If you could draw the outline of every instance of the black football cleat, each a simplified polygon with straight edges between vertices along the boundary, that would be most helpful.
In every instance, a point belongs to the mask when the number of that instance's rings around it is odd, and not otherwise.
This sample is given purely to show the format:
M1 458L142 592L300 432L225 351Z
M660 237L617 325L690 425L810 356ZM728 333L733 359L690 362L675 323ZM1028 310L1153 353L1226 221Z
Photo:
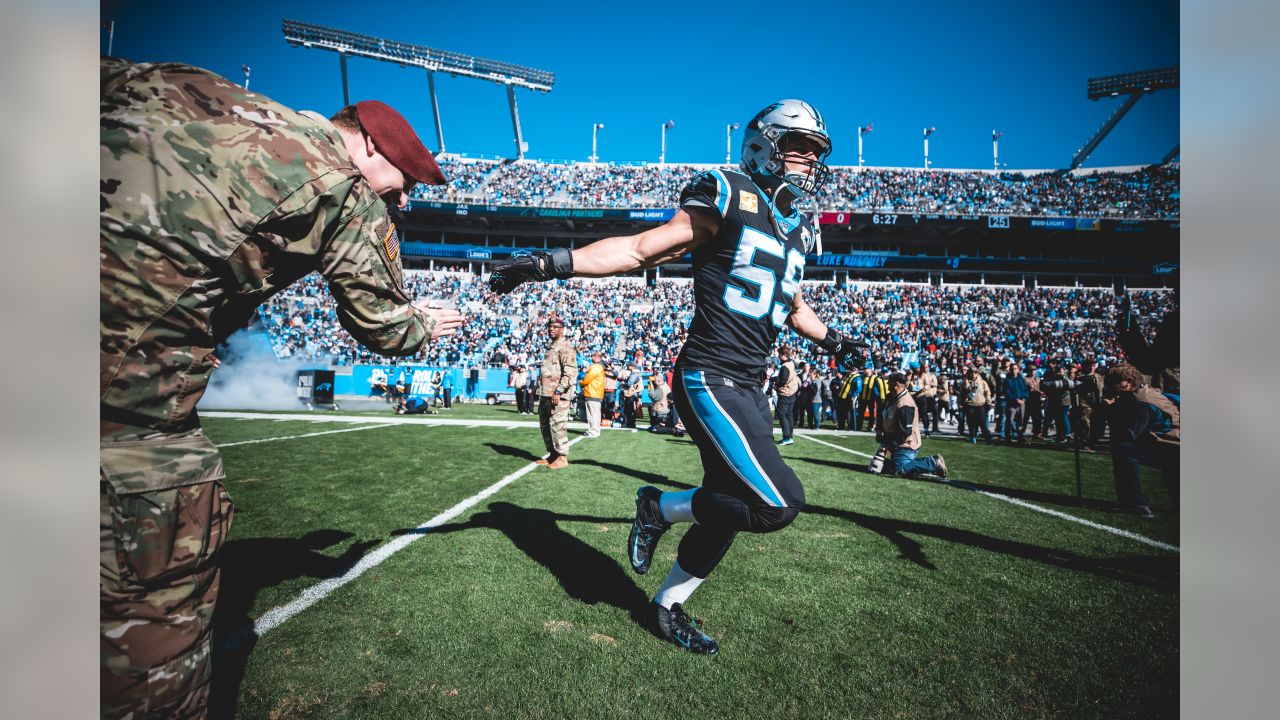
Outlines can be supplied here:
M669 611L656 603L652 603L656 613L657 626L659 633L675 644L696 654L714 655L718 653L718 645L715 640L700 629L695 621L685 613L681 604L676 602Z
M657 544L661 536L671 527L671 523L665 521L662 517L659 505L660 490L651 486L643 486L637 491L636 506L636 514L628 540L628 554L633 571L642 575L647 573Z

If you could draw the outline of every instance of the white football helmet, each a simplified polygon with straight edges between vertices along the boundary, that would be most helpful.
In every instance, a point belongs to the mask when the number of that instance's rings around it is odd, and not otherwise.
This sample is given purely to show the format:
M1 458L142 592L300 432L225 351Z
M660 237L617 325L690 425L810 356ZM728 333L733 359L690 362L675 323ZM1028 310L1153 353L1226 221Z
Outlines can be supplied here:
M831 141L820 113L806 102L793 98L774 103L760 111L747 125L744 132L740 166L756 183L773 194L785 186L799 199L813 194L829 179L830 171L825 162L831 151ZM790 143L802 138L818 145L817 159L808 162L805 172L787 172L784 157Z

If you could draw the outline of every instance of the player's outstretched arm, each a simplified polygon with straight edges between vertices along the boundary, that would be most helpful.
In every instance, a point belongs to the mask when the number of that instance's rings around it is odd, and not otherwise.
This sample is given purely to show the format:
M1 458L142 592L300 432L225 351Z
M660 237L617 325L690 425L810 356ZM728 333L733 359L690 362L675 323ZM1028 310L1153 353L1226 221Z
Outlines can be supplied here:
M801 291L798 287L792 299L793 306L788 322L797 333L809 339L834 356L843 371L864 361L870 356L870 346L862 341L847 337L838 331L827 327L817 316L811 307L803 299Z
M680 209L667 223L636 235L605 238L573 251L573 262L575 275L586 277L606 277L639 269L655 267L679 258L696 248L700 243L713 236L718 229L718 220L712 213Z
M491 290L504 295L526 281L543 281L573 277L606 277L639 269L654 267L681 257L715 234L718 228L718 220L713 214L680 209L668 223L636 235L605 238L573 251L559 248L517 256L495 263L489 284Z

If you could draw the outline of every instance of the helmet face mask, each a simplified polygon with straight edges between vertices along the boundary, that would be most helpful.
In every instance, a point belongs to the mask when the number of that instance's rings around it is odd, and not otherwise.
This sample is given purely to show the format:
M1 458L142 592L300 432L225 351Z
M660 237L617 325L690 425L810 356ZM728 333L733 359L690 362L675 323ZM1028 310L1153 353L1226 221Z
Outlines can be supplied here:
M775 194L785 188L797 198L813 195L823 186L829 177L830 171L825 162L831 151L831 142L820 113L806 102L798 100L784 100L766 107L749 122L744 133L740 167L765 189ZM787 163L803 167L800 171L788 170Z
M829 179L831 169L824 163L831 150L830 143L824 136L804 131L792 131L784 135L777 144L782 177L790 185L801 191L804 197L815 194ZM805 168L798 172L787 171L787 164L793 165L800 164Z

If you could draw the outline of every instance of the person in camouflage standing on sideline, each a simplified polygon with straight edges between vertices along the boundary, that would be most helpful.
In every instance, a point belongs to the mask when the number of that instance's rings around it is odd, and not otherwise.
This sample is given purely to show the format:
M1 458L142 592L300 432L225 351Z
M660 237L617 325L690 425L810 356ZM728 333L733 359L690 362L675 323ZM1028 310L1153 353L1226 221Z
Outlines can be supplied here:
M463 321L459 312L416 307L403 289L398 240L385 201L403 206L414 183L444 184L443 174L401 115L382 103L368 101L345 108L330 121L313 113L299 113L202 69L178 64L138 64L108 58L101 61L100 170L100 715L110 718L205 717L211 673L211 620L219 588L218 552L230 526L233 512L219 452L202 431L195 410L215 365L212 348L249 321L258 305L313 270L324 275L337 302L340 324L365 346L387 355L412 356L437 337L453 334Z
M568 463L568 418L577 379L577 351L563 336L565 325L562 319L553 316L548 322L548 331L551 342L542 361L538 392L540 424L545 446L549 455L536 463L553 469L563 469Z

